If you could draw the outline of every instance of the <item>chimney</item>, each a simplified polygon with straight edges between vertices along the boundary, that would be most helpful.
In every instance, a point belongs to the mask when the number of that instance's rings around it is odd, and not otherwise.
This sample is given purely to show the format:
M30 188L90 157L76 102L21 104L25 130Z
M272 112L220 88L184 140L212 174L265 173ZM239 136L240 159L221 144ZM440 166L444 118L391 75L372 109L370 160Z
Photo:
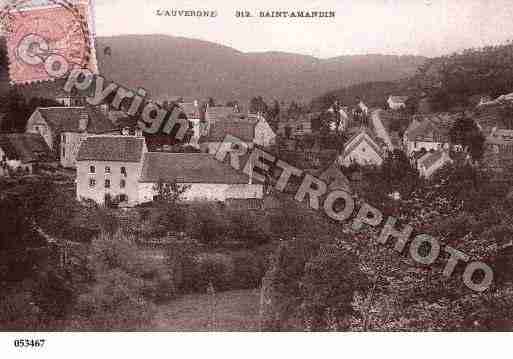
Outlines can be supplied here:
M82 131L86 131L89 119L89 115L87 110L85 108L80 112L79 125L79 130Z
M138 137L143 137L143 133L142 128L141 130L138 126L135 130L135 136Z

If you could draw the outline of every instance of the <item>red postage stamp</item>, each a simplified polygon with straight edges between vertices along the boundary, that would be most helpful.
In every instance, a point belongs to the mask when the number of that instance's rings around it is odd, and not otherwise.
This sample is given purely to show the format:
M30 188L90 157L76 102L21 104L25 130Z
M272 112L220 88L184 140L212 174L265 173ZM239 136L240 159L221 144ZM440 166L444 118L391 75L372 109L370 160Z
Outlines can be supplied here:
M28 83L36 81L48 81L64 76L70 69L77 66L88 69L96 73L98 72L95 52L93 31L91 27L92 17L92 5L89 0L73 1L59 1L48 1L47 5L31 7L12 7L4 20L7 24L7 44L9 60L9 73L11 83Z

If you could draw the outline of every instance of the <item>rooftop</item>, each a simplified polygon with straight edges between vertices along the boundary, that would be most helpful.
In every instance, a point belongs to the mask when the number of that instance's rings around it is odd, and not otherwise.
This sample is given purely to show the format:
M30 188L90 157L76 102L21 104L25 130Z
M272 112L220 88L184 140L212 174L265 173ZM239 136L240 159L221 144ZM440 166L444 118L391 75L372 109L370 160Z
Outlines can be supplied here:
M146 182L155 183L159 181L183 183L200 183L223 184L245 184L249 183L249 177L241 172L234 169L228 164L219 161L212 155L205 153L172 153L150 152L145 154L141 178L139 182Z
M86 131L93 134L99 134L117 130L118 128L99 108L90 106L84 107L41 107L37 109L49 126L60 132L81 132ZM86 129L81 128L80 119L87 117Z
M140 162L142 158L145 138L128 136L93 136L91 137L87 137L81 144L77 157L77 161L93 160L98 161L134 162Z
M21 133L14 133L10 134L0 134L0 147L5 153L8 159L15 160L19 160L24 163L27 163L39 161L49 161L54 159L49 148L41 135L37 134Z
M231 135L245 142L252 142L254 138L255 134L255 126L257 123L257 121L248 119L236 120L238 119L226 119L224 120L215 122L210 125L210 129L208 135L204 136L200 139L200 142L222 142L227 135Z
M398 103L402 103L406 102L409 98L408 96L390 96L389 99L394 102Z

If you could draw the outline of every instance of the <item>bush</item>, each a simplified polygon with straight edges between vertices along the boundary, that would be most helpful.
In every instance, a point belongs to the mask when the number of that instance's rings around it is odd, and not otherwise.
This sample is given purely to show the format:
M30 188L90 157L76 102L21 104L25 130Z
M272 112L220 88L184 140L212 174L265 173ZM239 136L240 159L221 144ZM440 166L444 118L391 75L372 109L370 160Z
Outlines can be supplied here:
M232 238L236 238L246 243L246 247L252 247L264 244L269 242L271 237L269 227L269 222L263 215L252 212L247 212L235 211L230 214L230 235Z
M232 259L228 255L219 253L204 253L197 256L196 279L197 289L205 292L210 282L214 285L215 290L220 291L231 289L231 283L234 272L234 264Z
M165 261L172 275L176 290L180 293L190 293L195 291L197 286L196 279L196 256L199 250L199 245L194 241L188 240L186 241L176 241L169 244L165 254L166 259Z
M144 286L144 282L139 278L134 277L119 269L112 269L97 275L95 283L89 291L79 296L76 307L76 313L72 318L69 325L70 329L93 330L124 330L139 329L147 325L153 317L155 308L151 303L144 299L142 295Z
M265 273L265 267L264 258L260 257L253 252L247 251L240 251L232 254L232 258L234 267L233 278L231 285L232 289L251 289L259 287L262 279Z
M199 204L191 205L187 211L187 215L186 232L193 238L198 239L200 243L208 245L212 247L222 242L230 232L229 223L222 212L218 204L212 203L203 203Z
M345 251L335 246L323 246L319 251L318 255L312 258L305 266L305 272L301 280L302 302L301 309L305 327L314 330L333 330L348 329L348 320L353 311L352 306L353 297L356 291L364 289L368 284L365 276L360 271L357 260Z

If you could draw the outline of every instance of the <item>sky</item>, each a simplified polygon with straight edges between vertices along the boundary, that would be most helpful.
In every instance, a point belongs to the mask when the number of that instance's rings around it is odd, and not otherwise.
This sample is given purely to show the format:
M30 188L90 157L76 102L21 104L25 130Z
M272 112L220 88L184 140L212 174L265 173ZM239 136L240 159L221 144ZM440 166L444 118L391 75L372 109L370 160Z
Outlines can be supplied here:
M257 1L233 0L203 0L199 1L183 0L95 0L95 23L97 36L128 34L166 34L200 39L219 43L245 52L276 51L299 53L324 58L347 55L376 53L402 55L421 55L431 57L442 55L468 48L504 43L513 38L513 0L291 0L261 0ZM323 10L336 12L336 18L300 19L258 18L258 11L273 10ZM155 15L157 10L183 10L200 9L217 11L217 18L169 17ZM248 19L235 18L235 10L250 10L255 17Z

